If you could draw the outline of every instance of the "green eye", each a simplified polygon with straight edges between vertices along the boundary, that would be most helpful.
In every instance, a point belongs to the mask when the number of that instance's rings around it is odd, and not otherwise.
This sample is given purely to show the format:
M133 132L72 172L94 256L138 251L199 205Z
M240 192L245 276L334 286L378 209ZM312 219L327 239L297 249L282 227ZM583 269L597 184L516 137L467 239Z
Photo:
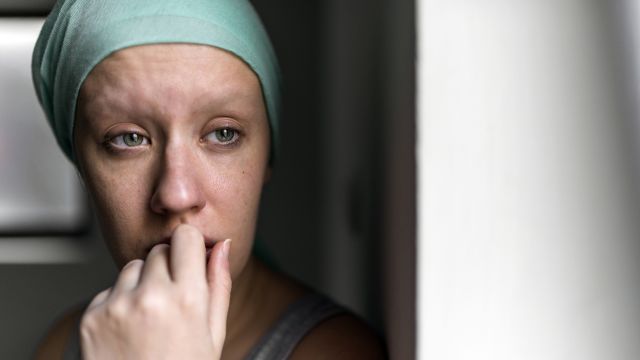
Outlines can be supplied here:
M109 146L120 149L124 149L138 147L145 145L149 145L149 139L142 135L137 133L131 132L115 136L108 141Z
M126 145L131 147L140 145L143 143L144 137L136 133L129 133L124 135L123 136L123 141Z
M232 142L235 138L237 134L237 131L233 129L229 128L224 128L216 130L215 129L214 133L216 140L221 143L227 143Z

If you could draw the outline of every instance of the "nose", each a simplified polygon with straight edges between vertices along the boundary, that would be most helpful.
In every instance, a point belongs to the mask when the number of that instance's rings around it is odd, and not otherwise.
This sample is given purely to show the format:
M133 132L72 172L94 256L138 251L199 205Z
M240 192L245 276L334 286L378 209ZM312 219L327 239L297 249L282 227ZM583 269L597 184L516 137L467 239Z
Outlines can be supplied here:
M197 169L197 159L194 158L189 149L174 147L164 153L163 157L160 161L157 179L150 202L150 206L153 212L163 215L168 215L181 216L190 213L196 213L205 207L206 202Z

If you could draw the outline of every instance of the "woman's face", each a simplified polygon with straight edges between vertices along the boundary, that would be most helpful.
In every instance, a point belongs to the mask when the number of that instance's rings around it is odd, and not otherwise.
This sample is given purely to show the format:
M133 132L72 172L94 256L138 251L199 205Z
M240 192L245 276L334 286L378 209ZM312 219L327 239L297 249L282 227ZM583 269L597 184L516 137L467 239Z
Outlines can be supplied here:
M233 238L230 256L231 271L234 278L241 272L251 252L262 185L268 176L269 126L258 78L245 63L229 53L213 47L187 44L163 44L133 47L118 51L101 62L89 75L80 90L74 135L75 152L79 169L97 210L104 236L112 255L120 267L135 258L144 258L155 244L168 241L177 224L186 223L196 226L210 243Z

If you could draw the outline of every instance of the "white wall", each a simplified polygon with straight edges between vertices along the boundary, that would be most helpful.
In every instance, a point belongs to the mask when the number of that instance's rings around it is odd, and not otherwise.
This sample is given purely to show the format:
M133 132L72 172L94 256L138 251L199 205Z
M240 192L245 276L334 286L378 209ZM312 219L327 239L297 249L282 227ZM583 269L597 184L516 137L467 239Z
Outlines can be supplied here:
M640 289L638 285L640 232L633 134L634 127L625 105L624 83L618 71L624 62L616 56L615 35L611 30L607 2L576 0L476 0L418 1L418 114L418 359L546 359L637 359L640 355Z

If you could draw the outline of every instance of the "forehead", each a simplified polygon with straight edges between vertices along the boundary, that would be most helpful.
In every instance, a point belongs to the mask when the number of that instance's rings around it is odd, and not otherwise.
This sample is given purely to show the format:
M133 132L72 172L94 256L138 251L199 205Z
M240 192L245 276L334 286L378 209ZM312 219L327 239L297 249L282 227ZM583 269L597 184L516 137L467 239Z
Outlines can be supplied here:
M144 74L148 68L161 68L175 72L204 72L226 75L230 77L244 76L250 78L256 78L251 69L240 58L225 50L208 45L186 44L152 44L125 48L112 53L95 67L92 73L110 73L114 74L125 73L130 76L139 73ZM179 64L184 66L175 66Z
M146 98L152 100L160 95L171 98L183 97L190 102L197 101L201 97L206 99L217 98L228 100L236 100L256 96L261 94L258 78L248 65L234 55L224 50L206 45L184 44L156 44L126 48L113 53L96 66L89 75L82 87L80 95L83 102L123 101L122 93L135 94L134 98L128 98L135 104Z

